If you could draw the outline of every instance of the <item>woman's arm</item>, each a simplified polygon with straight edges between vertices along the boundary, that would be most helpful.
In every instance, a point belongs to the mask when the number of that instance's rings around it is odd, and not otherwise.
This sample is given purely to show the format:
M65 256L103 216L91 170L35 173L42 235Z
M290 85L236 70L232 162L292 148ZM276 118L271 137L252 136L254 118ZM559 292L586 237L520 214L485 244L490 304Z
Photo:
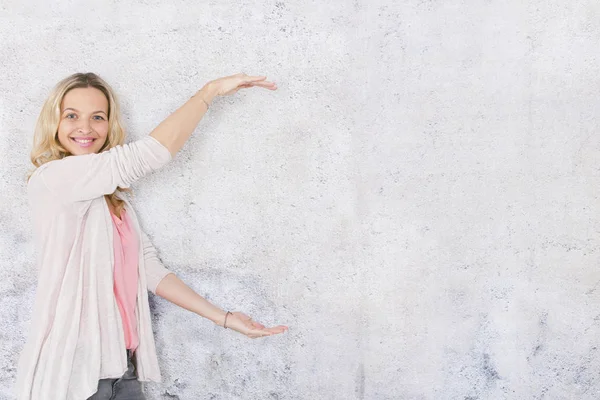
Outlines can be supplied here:
M200 120L207 111L207 104L211 103L218 92L218 86L214 86L211 80L207 84L178 109L161 122L148 136L130 143L116 146L104 152L67 157L49 162L41 166L34 176L39 175L44 186L57 197L63 201L68 202L87 200L113 193L118 186L127 188L138 179L160 168L170 161L190 137Z
M150 135L156 139L168 149L172 155L176 154L188 139L198 123L206 111L206 103L210 104L215 96L235 94L239 89L257 86L276 91L276 83L265 81L265 76L251 76L241 73L214 80L208 83L182 106L161 123ZM175 304L210 320L216 324L233 329L252 338L271 335L284 332L289 328L280 325L272 328L267 328L263 325L254 321L246 315L240 312L227 313L223 310L209 302L189 287L175 273L168 273L166 268L155 262L156 267L150 271L149 288L156 294Z
M147 285L147 289L156 295L156 289L161 280L169 274L173 272L166 268L162 262L155 247L145 231L141 230L142 244L145 268L145 273Z
M255 86L262 87L271 90L276 90L277 87L275 83L266 81L266 76L249 76L242 73L224 77L209 82L193 96L183 105L157 126L150 134L167 147L173 156L180 150L191 135L195 129L198 123L206 112L207 108L207 104L210 104L216 96L232 95L242 88L247 88Z
M183 146L188 139L189 139L207 110L209 105L217 95L218 91L218 87L212 81L209 82L178 109L171 114L156 127L150 134L169 149L173 157Z
M156 294L177 305L185 309L210 320L216 324L223 326L224 317L226 312L205 299L187 285L177 276L173 273L170 273L161 280L156 288Z
M128 188L134 182L167 164L172 158L169 150L156 139L150 136L145 136L144 138L124 145L118 145L105 152L65 157L61 159L50 161L40 166L32 175L27 185L39 187L50 193L63 203L70 203L93 199L103 195L113 193L117 187Z
M202 116L206 113L207 107L216 96L232 94L243 88L257 86L275 90L276 84L264 81L265 77L252 77L242 73L210 81L184 104L164 120L146 137L127 144L116 146L107 151L96 153L66 157L48 162L39 167L31 177L28 184L40 185L64 202L73 202L93 199L114 192L117 187L128 188L132 183L169 162L191 136Z
M221 326L225 325L226 312L211 303L197 293L187 285L173 273L170 273L161 280L156 288L156 294L175 304L210 320L216 324ZM226 327L241 333L251 338L256 338L264 336L269 336L287 331L289 327L281 325L272 328L268 328L240 312L232 312L227 317Z

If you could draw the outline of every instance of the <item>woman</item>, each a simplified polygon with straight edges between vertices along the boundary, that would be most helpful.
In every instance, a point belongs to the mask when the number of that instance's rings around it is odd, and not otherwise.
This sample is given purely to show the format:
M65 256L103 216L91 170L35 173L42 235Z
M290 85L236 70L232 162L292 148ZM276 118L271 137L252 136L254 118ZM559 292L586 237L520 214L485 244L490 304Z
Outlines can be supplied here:
M275 91L276 85L262 76L249 76L242 73L210 81L145 137L126 144L116 95L105 81L93 73L75 73L58 83L44 104L37 123L31 159L36 168L29 176L27 187L34 226L33 233L37 250L38 284L28 340L20 356L16 384L17 398L23 400L144 399L142 381L161 382L148 302L148 290L219 325L254 338L286 332L283 324L269 329L240 312L225 312L196 293L162 264L152 243L142 228L129 200L123 195L134 182L167 164L184 145L216 96L235 94L240 88L261 87Z

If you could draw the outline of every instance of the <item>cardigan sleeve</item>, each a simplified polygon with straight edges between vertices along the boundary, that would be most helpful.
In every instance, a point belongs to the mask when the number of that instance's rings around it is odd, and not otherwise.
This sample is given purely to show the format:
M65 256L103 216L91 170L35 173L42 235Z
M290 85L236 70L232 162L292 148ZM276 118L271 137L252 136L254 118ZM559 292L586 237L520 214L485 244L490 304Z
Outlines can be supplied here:
M72 202L88 200L113 193L117 187L128 188L132 183L165 165L173 158L167 147L153 137L148 135L142 139L131 142L127 144L114 146L110 150L99 153L71 156L48 162L39 167L39 176L47 189L64 202Z
M161 280L167 275L172 272L164 266L158 256L157 250L153 245L146 233L142 229L143 248L145 264L145 271L147 286L148 290L155 294L156 294L156 289Z

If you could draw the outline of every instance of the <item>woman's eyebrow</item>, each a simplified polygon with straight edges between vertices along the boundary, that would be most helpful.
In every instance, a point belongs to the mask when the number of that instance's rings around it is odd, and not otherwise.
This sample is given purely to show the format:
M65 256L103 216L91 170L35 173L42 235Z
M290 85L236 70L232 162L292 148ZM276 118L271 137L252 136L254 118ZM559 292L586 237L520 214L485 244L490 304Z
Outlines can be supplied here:
M68 110L72 110L78 112L79 112L79 111L73 108L67 108L63 110L63 113ZM94 113L98 113L100 112L105 114L106 116L106 113L104 111L100 110L92 112Z

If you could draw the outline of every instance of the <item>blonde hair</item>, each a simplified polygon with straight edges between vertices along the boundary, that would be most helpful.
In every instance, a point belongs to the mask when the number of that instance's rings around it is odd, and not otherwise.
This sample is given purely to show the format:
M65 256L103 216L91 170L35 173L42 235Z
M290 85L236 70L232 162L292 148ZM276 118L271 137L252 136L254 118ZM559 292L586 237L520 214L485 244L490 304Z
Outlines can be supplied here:
M36 169L45 163L72 155L69 151L62 146L58 139L58 129L61 112L60 107L65 94L73 89L93 87L101 91L108 100L108 132L106 142L98 152L108 151L115 146L124 144L125 138L125 132L122 126L120 109L116 94L107 82L94 73L75 73L65 78L56 84L44 102L35 127L33 145L30 155L30 159L35 168L27 173L27 182ZM107 196L119 214L125 204L118 196L118 192L131 192L131 189L117 187L116 191Z

